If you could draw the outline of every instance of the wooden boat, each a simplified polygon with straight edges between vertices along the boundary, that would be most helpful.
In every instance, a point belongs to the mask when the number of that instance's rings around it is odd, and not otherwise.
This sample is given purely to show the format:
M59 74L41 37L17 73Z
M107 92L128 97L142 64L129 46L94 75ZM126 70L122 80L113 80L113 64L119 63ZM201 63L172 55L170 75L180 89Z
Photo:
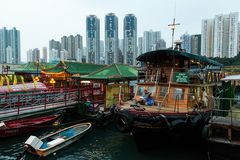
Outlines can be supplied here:
M170 133L176 136L185 134L188 130L196 131L199 136L209 114L211 106L211 97L215 94L217 86L221 86L220 77L221 64L199 55L184 52L181 50L163 49L161 50L153 51L142 54L137 59L141 64L138 70L138 82L133 100L124 101L121 103L116 105L115 112L115 121L120 131L131 131L134 135L138 134L143 135L155 133L157 137L162 137L160 133ZM151 95L143 102L145 89ZM206 97L204 91L208 93L207 98Z
M81 138L90 128L91 127L91 123L80 123L82 124L77 124L58 131L50 134L40 139L34 136L30 136L28 140L25 142L25 146L24 146L27 151L28 152L37 155L41 157L44 157L53 153L67 146Z
M46 125L51 124L57 120L60 116L60 114L56 114L56 115L47 116L34 118L25 118L13 120L5 121L0 123L0 138L15 136L31 132L40 128Z

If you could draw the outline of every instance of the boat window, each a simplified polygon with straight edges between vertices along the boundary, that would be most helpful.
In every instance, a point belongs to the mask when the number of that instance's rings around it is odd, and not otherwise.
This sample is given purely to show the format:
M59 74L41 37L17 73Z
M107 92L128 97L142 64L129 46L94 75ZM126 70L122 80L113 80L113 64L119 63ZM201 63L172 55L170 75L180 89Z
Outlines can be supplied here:
M93 86L93 88L100 88L100 86L101 88L100 83L94 83Z
M144 94L144 86L138 86L137 96L143 96Z
M184 98L184 89L180 88L174 88L174 90L173 99L176 100L176 99L183 100Z
M151 96L154 96L156 91L156 87L155 86L152 86L148 87L148 92L152 93L151 94Z
M160 91L159 96L165 96L166 92L167 94L168 88L169 87L162 87L164 86L160 87Z

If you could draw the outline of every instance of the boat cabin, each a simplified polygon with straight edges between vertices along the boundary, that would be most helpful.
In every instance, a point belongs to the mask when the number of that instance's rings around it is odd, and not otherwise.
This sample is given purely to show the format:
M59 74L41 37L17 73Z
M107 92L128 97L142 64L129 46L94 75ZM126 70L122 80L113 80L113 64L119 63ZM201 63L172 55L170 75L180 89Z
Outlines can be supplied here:
M212 60L211 60L206 57L176 50L164 49L150 52L140 55L137 59L141 64L138 70L138 82L136 87L136 91L134 97L134 104L139 104L145 107L146 110L157 111L162 110L166 110L172 112L187 112L191 110L208 108L211 102L211 98L214 94L217 87L221 84L220 80L223 75L221 72L221 64ZM127 108L132 102L127 102L120 107ZM149 94L146 98L145 93Z

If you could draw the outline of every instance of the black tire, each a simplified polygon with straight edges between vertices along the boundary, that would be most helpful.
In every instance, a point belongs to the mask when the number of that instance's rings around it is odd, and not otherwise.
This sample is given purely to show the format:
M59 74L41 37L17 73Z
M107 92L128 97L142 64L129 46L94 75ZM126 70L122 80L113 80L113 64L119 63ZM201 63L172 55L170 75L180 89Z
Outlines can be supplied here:
M210 124L208 124L204 126L202 130L202 137L205 141L206 140L208 139L210 135L209 134Z
M170 132L173 137L174 138L178 140L186 135L187 128L186 123L184 120L178 119L171 122L171 128Z
M128 118L126 116L122 115L117 115L115 119L116 126L117 128L120 132L125 132L123 133L128 132L130 131L129 122Z
M199 116L194 117L192 122L192 126L193 132L194 133L198 136L201 136L203 128L205 124L205 120L201 115L197 115Z

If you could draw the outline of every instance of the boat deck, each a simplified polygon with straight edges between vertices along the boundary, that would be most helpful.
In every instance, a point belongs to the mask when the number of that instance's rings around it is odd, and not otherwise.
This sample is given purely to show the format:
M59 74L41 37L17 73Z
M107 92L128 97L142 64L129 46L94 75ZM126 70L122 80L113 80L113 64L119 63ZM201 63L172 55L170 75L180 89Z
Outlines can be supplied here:
M159 107L156 105L151 106L145 105L138 105L141 107L145 108L145 111L150 112L165 112L180 113L192 112L193 111L198 109L195 108L181 107L169 106L171 105L167 106L163 106ZM127 109L134 108L130 106L134 104L133 101L127 101L122 104L121 105L122 108ZM203 110L207 110L205 109L200 109Z
M210 121L210 124L215 125L221 126L224 127L232 127L239 128L240 130L240 104L236 104L232 106L230 111L228 111L228 115L224 117L222 116L213 116Z
M239 128L240 128L240 119L237 119L229 117L221 117L213 116L211 120L210 119L210 123L214 125L229 126L233 126Z
M210 120L209 122L210 126L210 136L209 140L213 142L228 144L235 145L240 145L240 135L239 137L240 131L240 104L236 104L231 107L231 110L228 111L228 115L224 116L213 116Z

